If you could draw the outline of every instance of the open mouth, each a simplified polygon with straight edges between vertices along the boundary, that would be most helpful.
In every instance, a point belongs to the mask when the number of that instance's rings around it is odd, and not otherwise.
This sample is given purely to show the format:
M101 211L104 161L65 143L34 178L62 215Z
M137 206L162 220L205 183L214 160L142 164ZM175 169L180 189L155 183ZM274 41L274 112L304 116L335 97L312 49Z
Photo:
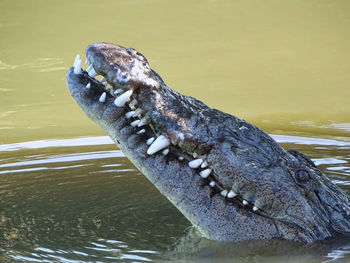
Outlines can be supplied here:
M187 165L195 171L196 176L200 177L203 185L211 188L210 195L212 197L217 194L220 194L228 205L233 205L239 208L243 208L256 214L262 216L269 218L268 214L251 201L245 199L239 192L234 190L220 181L219 177L215 172L212 162L208 156L210 149L200 149L200 147L187 147L185 144L187 143L182 133L169 135L164 129L164 127L160 127L158 122L152 119L152 111L163 103L157 95L158 89L156 85L152 85L146 89L132 80L132 76L123 73L121 69L116 69L111 73L111 68L108 72L104 72L99 65L94 66L94 60L91 54L87 50L86 71L81 68L82 62L78 54L76 58L72 70L74 74L79 76L79 80L83 89L89 90L93 86L96 103L101 105L108 104L108 107L114 107L123 109L123 115L119 118L124 118L132 129L133 136L138 136L148 147L146 152L148 156L161 155L169 161L176 161L183 165Z

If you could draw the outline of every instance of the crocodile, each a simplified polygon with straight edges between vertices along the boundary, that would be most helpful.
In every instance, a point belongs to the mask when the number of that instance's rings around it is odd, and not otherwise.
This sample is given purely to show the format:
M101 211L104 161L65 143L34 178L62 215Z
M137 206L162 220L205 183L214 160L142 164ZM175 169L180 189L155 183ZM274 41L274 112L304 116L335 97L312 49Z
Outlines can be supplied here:
M134 49L107 43L93 43L86 50L86 70L82 69L81 57L77 55L73 65L66 73L68 90L75 101L90 119L97 123L112 139L128 158L146 177L199 231L203 237L213 240L228 242L239 242L253 240L267 240L276 239L289 240L307 244L337 236L347 235L350 231L350 198L346 193L330 181L323 172L318 169L310 158L295 150L285 150L267 134L258 128L242 119L209 107L197 99L180 94L168 87L161 78L150 66L145 56Z

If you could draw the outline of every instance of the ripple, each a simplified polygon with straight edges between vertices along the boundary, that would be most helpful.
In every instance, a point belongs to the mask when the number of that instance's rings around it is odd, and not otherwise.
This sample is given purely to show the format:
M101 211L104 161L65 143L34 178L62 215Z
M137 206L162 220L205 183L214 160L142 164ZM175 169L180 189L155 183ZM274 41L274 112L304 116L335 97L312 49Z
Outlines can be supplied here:
M86 160L101 159L108 158L125 157L125 155L119 150L115 150L117 151L109 151L93 152L83 153L73 154L69 154L58 156L52 156L37 160L22 161L20 162L8 163L0 165L0 168L12 167L25 166L35 165L42 164L48 164L66 162L72 162Z
M63 65L64 61L60 58L39 58L33 60L29 62L24 63L15 65L11 65L0 60L0 70L15 70L22 69L29 70L31 69L40 72L60 71L64 71L67 69ZM62 65L62 66L58 66L58 65Z
M330 259L326 261L323 261L323 263L335 261L337 261L341 259L350 254L350 246L346 246L342 248L335 249L332 251L328 253L326 257Z
M108 136L99 136L97 137L86 137L70 139L62 139L54 140L56 139L46 140L41 140L25 142L9 144L0 145L0 151L16 151L26 149L37 149L53 147L64 147L87 146L102 145L115 144Z
M314 145L335 146L341 146L350 147L350 142L336 140L328 139L313 138L307 137L290 136L284 135L270 135L271 137L279 143L289 143L307 145Z
M329 165L338 164L342 164L347 163L347 161L335 158L321 158L317 159L312 159L317 166L322 164Z

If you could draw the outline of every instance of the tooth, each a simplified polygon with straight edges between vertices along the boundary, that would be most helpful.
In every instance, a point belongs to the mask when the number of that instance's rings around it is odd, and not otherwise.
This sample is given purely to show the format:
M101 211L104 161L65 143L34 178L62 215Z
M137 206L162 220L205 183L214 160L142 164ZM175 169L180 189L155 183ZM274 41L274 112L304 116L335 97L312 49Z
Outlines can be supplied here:
M141 134L145 133L145 129L143 129L139 131L138 130L137 134Z
M179 156L178 159L180 161L184 160L184 157L183 156Z
M198 157L198 154L197 153L193 153L192 155L194 158Z
M208 162L206 160L201 164L201 168L206 168L208 166Z
M133 92L132 90L129 90L125 92L115 99L114 104L119 107L123 107L127 101L131 96Z
M140 121L141 120L136 120L130 123L130 125L134 127L138 126L137 125Z
M152 138L149 138L146 142L147 145L151 145L153 143L154 139L154 137L150 137Z
M133 117L137 117L138 115L142 113L143 110L141 108L137 108L139 109L136 109L134 114Z
M193 160L188 163L189 167L193 168L197 168L202 164L203 160L204 159L196 159L194 160Z
M248 205L248 201L244 200L242 202L243 205Z
M120 89L115 90L114 93L115 94L123 93L124 90L120 88Z
M169 153L169 149L164 149L162 152L162 153L164 156L168 154Z
M255 206L253 206L253 211L257 211L259 209Z
M129 103L129 107L132 108L136 106L137 105L137 101L138 100L134 99Z
M206 169L200 172L200 176L203 178L207 178L210 174L211 173L211 169Z
M129 111L131 112L127 112L125 115L126 118L128 119L132 117L134 115L135 111Z
M88 57L85 62L86 65L90 65L90 60L89 62Z
M103 92L99 99L99 102L103 103L104 101L105 103L106 96L106 92Z
M227 196L229 198L233 198L238 195L232 190L230 190Z
M74 68L78 62L79 61L81 61L80 56L78 53L77 56L76 56L73 64Z
M102 82L106 82L106 81L105 77L101 77L103 78L99 81Z
M227 195L227 190L223 190L219 193L223 196L226 197Z
M75 63L74 68L74 74L81 74L81 60L79 60Z
M91 65L90 64L86 70L89 74L89 71L94 67Z
M88 73L89 76L93 78L94 77L97 75L96 71L92 68Z
M89 82L86 86L87 90L88 89L92 86L91 85Z
M169 140L164 136L162 135L160 135L151 145L148 149L147 152L147 154L151 155L169 146L170 144Z
M210 187L214 187L215 186L215 182L213 181L212 181L209 183Z
M145 117L143 117L140 121L138 125L138 127L141 127L147 124L147 118Z

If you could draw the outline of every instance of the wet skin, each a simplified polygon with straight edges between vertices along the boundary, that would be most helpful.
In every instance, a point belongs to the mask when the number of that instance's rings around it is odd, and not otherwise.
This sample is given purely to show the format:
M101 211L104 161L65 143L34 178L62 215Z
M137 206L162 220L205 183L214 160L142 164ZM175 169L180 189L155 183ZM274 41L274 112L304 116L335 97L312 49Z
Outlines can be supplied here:
M168 88L159 75L151 69L145 57L135 50L105 43L97 43L89 46L86 51L89 67L86 72L80 68L81 61L77 58L74 66L67 71L67 85L71 95L84 112L106 132L133 163L183 214L206 238L222 241L236 242L241 241L277 238L309 243L350 232L350 197L332 183L314 164L309 158L296 151L286 151L269 136L258 128L238 118L207 106L194 98L182 95ZM97 75L102 75L106 82L102 82L93 78Z

